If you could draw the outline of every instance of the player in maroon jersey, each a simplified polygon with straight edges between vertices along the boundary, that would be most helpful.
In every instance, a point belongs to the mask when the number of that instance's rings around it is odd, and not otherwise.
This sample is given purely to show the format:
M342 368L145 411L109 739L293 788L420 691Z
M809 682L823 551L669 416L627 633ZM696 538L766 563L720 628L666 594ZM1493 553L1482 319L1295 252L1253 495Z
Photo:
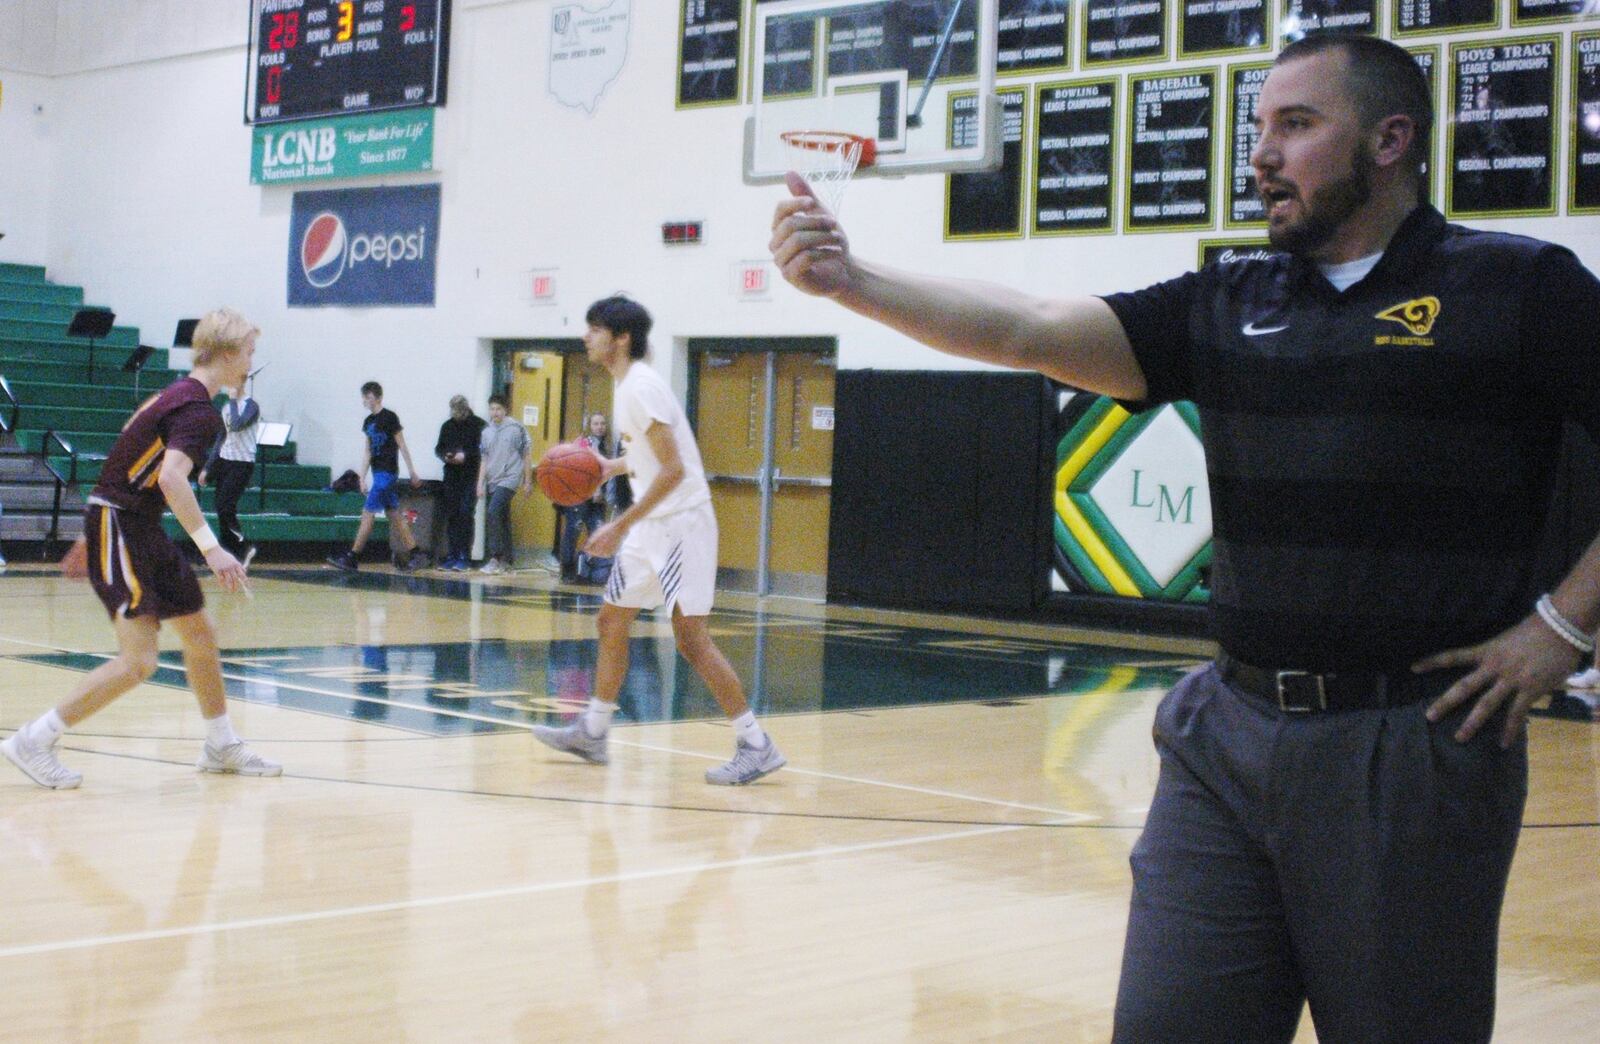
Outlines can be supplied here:
M203 771L262 776L279 776L282 766L253 752L234 732L226 710L217 636L196 578L176 544L161 528L162 514L170 508L226 591L246 591L246 568L217 542L188 481L223 427L212 401L222 387L240 387L250 369L259 330L233 310L222 309L207 314L194 330L193 371L143 403L124 426L108 455L85 512L85 532L64 561L66 575L87 576L111 617L118 638L119 654L84 677L70 697L1 743L0 752L39 785L53 789L77 788L82 776L59 763L54 750L63 733L151 676L158 666L158 631L164 620L180 635L187 675L206 722L206 740L197 767Z

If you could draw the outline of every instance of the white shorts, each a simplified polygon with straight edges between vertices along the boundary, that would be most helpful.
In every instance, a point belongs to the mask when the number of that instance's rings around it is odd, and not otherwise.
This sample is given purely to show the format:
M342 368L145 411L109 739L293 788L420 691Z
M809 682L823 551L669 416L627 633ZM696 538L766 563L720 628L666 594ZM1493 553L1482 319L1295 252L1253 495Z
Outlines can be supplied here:
M645 518L632 526L615 556L604 601L624 608L643 609L677 606L686 616L708 616L713 606L717 573L718 531L712 504L708 502L658 518Z

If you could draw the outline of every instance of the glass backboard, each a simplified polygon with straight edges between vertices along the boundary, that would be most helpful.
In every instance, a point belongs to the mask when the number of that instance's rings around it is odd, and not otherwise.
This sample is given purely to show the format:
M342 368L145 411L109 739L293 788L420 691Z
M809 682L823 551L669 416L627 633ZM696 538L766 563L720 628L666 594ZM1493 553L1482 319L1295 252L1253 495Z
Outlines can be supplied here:
M1001 164L1000 107L994 92L997 45L997 0L763 0L754 5L753 111L745 126L744 180L755 185L778 181L796 163L784 132L844 132L875 140L875 164L858 170L856 176L992 170Z

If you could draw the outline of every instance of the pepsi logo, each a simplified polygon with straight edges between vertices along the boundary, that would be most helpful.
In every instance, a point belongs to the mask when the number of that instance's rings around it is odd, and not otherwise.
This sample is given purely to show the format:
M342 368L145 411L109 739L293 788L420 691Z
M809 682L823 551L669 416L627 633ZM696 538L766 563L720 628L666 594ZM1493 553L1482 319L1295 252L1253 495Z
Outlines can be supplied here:
M339 279L345 269L347 238L345 227L339 216L331 212L322 212L312 219L303 236L300 248L301 262L307 282L318 289L329 287Z

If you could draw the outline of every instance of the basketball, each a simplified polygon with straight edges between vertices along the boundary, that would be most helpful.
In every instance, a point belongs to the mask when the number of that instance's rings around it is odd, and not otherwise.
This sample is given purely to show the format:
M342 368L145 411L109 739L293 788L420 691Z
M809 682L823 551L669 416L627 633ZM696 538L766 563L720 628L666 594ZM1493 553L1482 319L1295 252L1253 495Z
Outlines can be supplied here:
M556 504L565 507L575 506L592 497L601 485L602 467L600 457L584 443L560 443L552 447L543 455L536 468L538 484L547 497Z

